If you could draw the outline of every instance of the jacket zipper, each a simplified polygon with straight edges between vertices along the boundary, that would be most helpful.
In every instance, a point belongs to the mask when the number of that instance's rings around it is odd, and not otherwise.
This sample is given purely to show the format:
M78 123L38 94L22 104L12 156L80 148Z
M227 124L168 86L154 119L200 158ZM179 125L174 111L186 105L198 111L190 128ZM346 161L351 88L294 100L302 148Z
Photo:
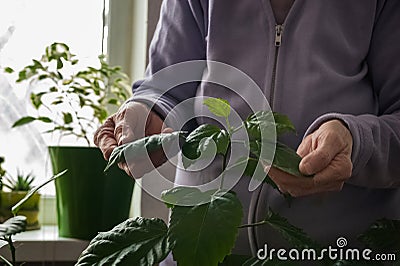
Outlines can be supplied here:
M281 24L279 24L275 26L275 49L274 62L273 66L271 82L270 93L270 106L271 110L273 110L273 106L274 102L273 103L275 91L276 81L277 64L279 51L282 41L283 25Z

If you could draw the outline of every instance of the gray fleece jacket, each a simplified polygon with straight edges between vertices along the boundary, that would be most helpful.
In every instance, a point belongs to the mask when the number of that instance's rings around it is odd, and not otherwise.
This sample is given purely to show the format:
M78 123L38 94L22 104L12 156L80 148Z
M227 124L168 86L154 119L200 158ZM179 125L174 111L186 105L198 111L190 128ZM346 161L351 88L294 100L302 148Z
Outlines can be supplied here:
M328 193L294 199L291 208L278 193L266 185L253 192L247 192L246 179L235 186L245 206L248 222L263 220L268 207L278 212L320 242L333 244L339 236L346 237L351 243L355 243L356 236L362 232L375 220L383 217L400 218L400 146L400 0L296 0L283 24L280 47L276 42L276 24L269 0L164 0L159 24L150 49L150 63L147 70L146 80L158 71L173 64L190 60L212 60L232 65L250 76L263 92L273 110L288 115L296 127L298 134L284 137L283 142L296 149L304 136L314 130L325 121L336 117L347 124L353 137L353 174L341 192ZM198 95L227 98L242 117L248 116L249 110L238 96L222 87L204 82L193 82L180 85L160 96L164 89L146 85L142 81L135 83L133 100L156 104L155 110L164 117L176 104ZM266 243L275 248L285 245L278 236L265 227L258 228L241 233L235 253L245 253L254 252ZM195 184L200 177L178 170L177 179L180 184ZM199 102L193 109L194 115L201 116L206 112ZM243 88L243 94L251 96L253 92L248 88ZM208 120L198 118L197 122L202 123Z

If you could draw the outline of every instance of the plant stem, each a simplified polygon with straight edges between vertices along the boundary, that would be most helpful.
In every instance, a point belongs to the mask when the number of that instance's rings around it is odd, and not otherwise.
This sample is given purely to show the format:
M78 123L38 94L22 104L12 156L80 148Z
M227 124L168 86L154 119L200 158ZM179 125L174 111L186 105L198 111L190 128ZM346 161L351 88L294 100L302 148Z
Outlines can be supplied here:
M9 235L7 239L6 237L6 241L8 242L12 258L12 265L16 265L16 259L15 250L15 246L13 244L12 237L10 236Z
M268 223L268 221L264 220L265 221L255 222L257 223L247 224L241 225L237 228L242 228L253 227L263 225Z
M227 155L225 154L224 153L223 158L222 172L221 176L220 189L223 189L223 184L225 176L225 172L227 164Z
M236 132L245 126L244 125L243 122L241 125L236 128L231 129L231 132L230 133L232 134Z
M12 262L10 262L5 258L1 255L0 254L0 259L3 260L4 263L9 266L13 266L14 265L10 263Z

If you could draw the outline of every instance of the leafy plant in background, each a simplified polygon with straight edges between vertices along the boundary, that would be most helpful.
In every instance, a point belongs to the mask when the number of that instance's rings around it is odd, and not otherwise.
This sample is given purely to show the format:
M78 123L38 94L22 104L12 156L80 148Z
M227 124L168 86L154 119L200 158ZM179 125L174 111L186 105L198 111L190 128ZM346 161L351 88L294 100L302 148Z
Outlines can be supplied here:
M90 136L88 130L95 131L100 125L108 117L110 108L120 106L127 98L127 92L129 88L129 79L127 75L121 71L121 67L112 67L105 60L105 55L98 56L100 65L98 68L89 66L75 73L68 73L78 64L78 60L75 55L71 53L69 47L63 43L54 43L45 48L45 52L39 60L33 59L33 63L24 67L18 74L17 83L28 82L29 86L34 85L35 89L30 92L30 100L32 105L38 112L38 116L26 116L21 118L14 123L13 127L21 126L34 121L40 121L48 124L52 127L45 133L60 132L62 136L71 135L84 139L90 146ZM11 73L15 71L10 68L5 68L6 72Z
M239 166L244 167L244 175L251 176L255 173L258 161L260 160L293 175L300 176L299 163L301 159L295 151L277 141L275 155L271 164L264 156L263 145L270 147L268 134L276 132L278 136L288 132L294 132L295 128L285 115L264 111L250 115L239 127L234 128L229 124L230 106L228 102L222 99L208 98L204 103L214 115L225 118L227 129L222 129L213 125L203 124L189 134L182 132L154 135L123 145L115 149L111 155L108 166L125 161L124 153L126 152L133 156L143 156L179 139L182 143L183 164L186 169L199 158L203 159L216 154L222 157L223 171L218 189L203 192L193 187L177 187L164 192L161 197L171 211L169 227L159 218L141 218L129 219L107 232L99 233L90 243L87 249L83 251L76 265L108 265L112 264L133 265L152 265L161 261L172 251L173 256L179 265L295 265L295 261L261 261L256 258L230 255L239 230L247 227L269 225L280 233L294 248L321 248L302 230L292 225L283 217L271 210L266 213L266 219L253 224L240 225L243 214L241 203L234 192L223 189L224 178L229 178L229 171ZM359 239L375 248L385 246L385 250L392 250L400 256L400 221L380 221ZM232 135L241 129L245 129L249 137L248 141L243 142L249 149L249 154L230 167L226 162L231 143ZM323 261L324 265L351 265L346 261ZM277 189L276 184L269 178L264 176L263 180Z
M6 173L6 171L2 168L2 164L3 164L5 160L4 157L0 157L0 190L2 190L3 184L3 178Z
M17 214L23 204L29 200L36 192L44 186L65 174L68 170L65 170L53 176L41 184L36 187L30 189L26 196L17 203L17 204L12 207L12 212L15 216L5 221L4 223L0 224L0 240L6 242L9 246L11 257L11 262L4 257L0 255L0 259L7 265L12 266L17 266L16 259L16 249L12 237L14 235L25 231L27 226L27 220L25 216L17 216Z
M8 261L7 259L0 255L0 259L8 265L12 266L17 264L16 263L15 247L13 244L12 235L25 231L27 222L26 221L26 217L22 216L16 216L9 219L2 224L0 224L0 240L6 242L9 246L11 254L12 260L12 262Z
M32 184L35 179L35 176L31 173L25 175L25 174L19 171L17 173L17 177L15 178L5 175L3 181L3 186L11 190L12 191L28 191L32 188Z

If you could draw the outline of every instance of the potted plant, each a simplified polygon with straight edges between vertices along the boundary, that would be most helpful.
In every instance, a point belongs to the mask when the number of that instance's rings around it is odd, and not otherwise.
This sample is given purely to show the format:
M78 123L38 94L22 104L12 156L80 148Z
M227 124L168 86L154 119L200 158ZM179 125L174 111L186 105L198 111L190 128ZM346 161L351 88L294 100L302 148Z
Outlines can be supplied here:
M39 59L33 59L32 64L28 65L18 72L18 82L27 85L31 105L37 114L23 117L14 123L13 127L21 126L35 121L43 123L47 127L45 132L62 138L74 136L79 140L84 140L87 146L50 146L49 151L54 174L64 169L69 169L66 177L55 182L59 232L61 236L85 239L90 239L99 231L110 229L114 225L128 218L134 182L122 171L115 167L108 175L103 172L105 162L99 149L90 145L93 133L109 115L109 110L114 109L126 100L129 80L119 67L112 67L108 65L103 55L99 56L99 67L89 66L79 70L77 57L71 53L69 47L63 43L54 43L46 47L44 55ZM7 67L6 72L14 72ZM113 208L116 203L120 208Z
M226 163L228 153L232 146L231 137L239 128L222 129L214 125L206 124L201 125L190 133L184 132L177 132L155 135L122 145L115 149L111 155L108 166L125 161L125 153L133 154L132 158L160 148L180 139L182 143L182 153L187 159L182 158L184 167L188 168L190 164L204 156L223 156L223 165L219 188L203 191L195 187L175 187L162 193L162 199L171 212L169 224L158 218L130 218L107 232L100 232L82 253L76 265L134 265L151 266L163 261L171 251L178 265L208 265L212 266L251 265L306 265L310 260L312 265L387 265L363 258L355 260L348 256L327 256L323 248L300 228L293 225L284 217L270 209L265 211L265 218L252 224L242 224L243 209L240 200L233 191L227 190L223 185L224 181L232 177L231 173L238 171L240 176L244 175L261 180L278 189L274 182L262 171L261 177L256 174L257 164L260 160L293 175L300 176L299 163L301 159L294 150L277 141L273 159L264 156L262 146L272 141L262 137L263 133L275 130L278 136L286 132L294 131L294 127L286 116L266 111L261 111L249 116L239 127L246 130L249 139L238 142L248 147L250 156L246 155L232 164ZM279 256L267 256L267 251L258 251L255 257L231 253L239 230L245 230L249 227L267 226L281 234L295 252L283 259ZM360 244L364 244L366 248L392 255L398 259L400 255L400 220L381 219L372 224L369 229L359 236ZM229 119L230 105L225 100L209 98L205 102L211 113ZM319 258L301 260L300 250L315 251Z
M0 259L7 265L14 266L18 265L16 261L16 248L13 241L12 236L19 233L24 232L27 228L27 217L22 215L17 215L20 211L23 206L34 197L37 193L42 187L64 175L68 171L65 170L53 176L44 182L39 185L35 187L30 189L24 197L17 202L11 207L11 211L14 216L0 224L0 246L8 245L10 252L9 259L0 255ZM1 168L1 164L4 160L4 158L0 157L0 170L4 170ZM1 174L5 174L5 171L0 171L0 178ZM23 265L24 263L19 264Z
M3 184L3 188L0 192L0 222L2 222L14 216L11 211L12 206L13 206L26 196L28 192L33 188L32 184L36 177L32 173L26 174L18 171L16 177L10 175L9 173L5 172L2 182ZM37 192L31 196L29 200L24 203L21 207L18 214L27 217L27 225L26 229L29 230L39 229L40 225L38 220L39 208L39 204L41 195ZM3 190L8 189L8 191Z

